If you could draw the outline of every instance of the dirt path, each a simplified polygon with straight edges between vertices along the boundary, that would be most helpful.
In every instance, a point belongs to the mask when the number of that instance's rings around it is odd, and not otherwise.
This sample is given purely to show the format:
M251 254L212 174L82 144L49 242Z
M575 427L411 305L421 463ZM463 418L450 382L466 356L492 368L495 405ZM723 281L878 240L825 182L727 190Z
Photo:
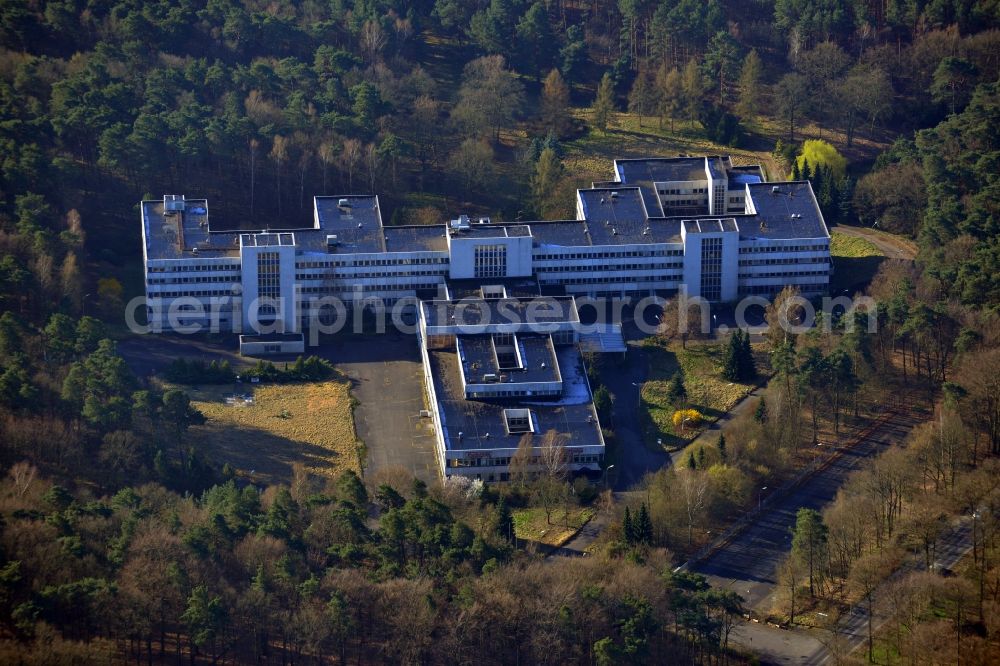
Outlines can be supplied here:
M833 229L847 236L861 238L870 242L874 245L888 257L892 259L911 260L915 259L918 249L913 241L896 235L870 228L839 225Z

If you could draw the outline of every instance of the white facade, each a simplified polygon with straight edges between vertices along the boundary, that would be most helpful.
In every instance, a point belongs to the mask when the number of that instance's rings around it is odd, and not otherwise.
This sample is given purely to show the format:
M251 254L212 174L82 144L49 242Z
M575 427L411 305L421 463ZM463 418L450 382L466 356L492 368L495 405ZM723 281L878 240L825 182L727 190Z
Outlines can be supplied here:
M793 284L809 297L828 290L830 269L829 234L809 183L764 183L760 172L751 167L732 167L726 157L616 161L615 181L577 193L577 220L507 224L471 223L465 217L448 224L419 227L383 227L377 197L315 197L312 227L256 232L209 230L207 202L172 196L142 203L147 312L154 331L184 330L212 325L225 332L301 332L312 302L330 296L342 301L391 303L441 288L449 278L483 280L534 277L542 287L560 287L575 295L638 295L687 289L687 294L725 303L750 294L768 295ZM280 296L281 307L261 313L260 296ZM690 209L692 215L666 215L679 208ZM676 171L679 180L666 179Z

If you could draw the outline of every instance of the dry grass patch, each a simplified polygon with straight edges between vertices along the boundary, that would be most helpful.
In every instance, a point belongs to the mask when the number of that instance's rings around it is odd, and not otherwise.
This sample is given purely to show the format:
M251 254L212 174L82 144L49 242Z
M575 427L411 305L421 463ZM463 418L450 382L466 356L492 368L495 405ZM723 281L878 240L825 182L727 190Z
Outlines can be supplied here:
M253 396L252 404L228 404L225 398L233 392L231 386L188 389L193 403L208 419L205 425L192 428L188 439L220 464L227 463L247 472L254 470L254 479L275 482L290 480L292 464L301 463L311 472L333 478L347 470L359 471L359 443L355 440L349 383L328 381L313 383L259 386L240 388Z
M689 343L686 349L678 342L654 337L646 339L644 346L650 365L649 379L641 388L642 409L645 414L645 440L653 447L658 439L669 449L677 448L692 440L707 426L732 408L753 390L754 383L734 383L723 378L721 372L726 343L702 342ZM671 378L679 367L683 370L687 398L685 406L699 411L706 419L701 426L680 428L673 426L672 417L677 408L667 398ZM754 345L758 371L766 375L766 353L761 345Z
M594 510L590 508L574 508L567 511L562 508L555 508L551 514L551 525L547 522L544 509L538 507L513 511L513 516L516 536L520 539L528 540L554 547L560 547L573 537L576 533L594 514Z

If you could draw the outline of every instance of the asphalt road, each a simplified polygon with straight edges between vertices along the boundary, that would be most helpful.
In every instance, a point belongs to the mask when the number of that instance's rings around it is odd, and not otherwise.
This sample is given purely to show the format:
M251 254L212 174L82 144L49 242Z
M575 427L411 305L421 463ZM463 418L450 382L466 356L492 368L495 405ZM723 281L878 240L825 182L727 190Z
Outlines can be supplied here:
M938 543L935 564L938 571L952 568L972 549L972 520L967 516L956 524L951 529ZM858 604L841 621L835 630L842 643L840 647L846 655L866 645L868 636L868 615L867 604ZM824 645L820 644L805 655L800 663L815 666L832 662L833 657ZM923 556L915 553L906 564L895 572L883 585L911 573L922 570L924 566ZM873 623L873 632L877 630L887 619L876 614Z
M355 335L319 348L315 352L333 362L352 382L352 395L360 402L354 413L358 437L365 443L368 452L365 477L376 481L392 479L396 472L403 471L429 483L438 478L432 421L418 415L425 407L423 395L421 360L415 337L396 333L387 333L383 335Z
M834 499L839 488L850 474L861 467L865 460L887 449L891 443L902 440L919 420L908 414L895 414L853 445L843 447L839 457L789 492L769 497L760 516L728 543L704 559L690 565L688 570L704 575L713 586L732 590L743 596L748 608L765 612L771 607L776 586L776 568L791 546L791 534L797 511L803 507L819 510ZM749 624L732 639L738 644L754 649L768 663L799 663L806 656L824 648L815 638L805 635L800 638L790 638L791 632L776 630L784 636L765 645L762 632L773 631L760 625Z
M640 391L648 372L648 364L644 350L636 341L630 340L625 359L618 367L616 372L606 372L603 380L614 397L613 420L613 427L618 450L615 466L608 474L608 481L616 491L625 491L639 483L646 474L657 470L671 462L665 451L655 451L644 444L640 414Z

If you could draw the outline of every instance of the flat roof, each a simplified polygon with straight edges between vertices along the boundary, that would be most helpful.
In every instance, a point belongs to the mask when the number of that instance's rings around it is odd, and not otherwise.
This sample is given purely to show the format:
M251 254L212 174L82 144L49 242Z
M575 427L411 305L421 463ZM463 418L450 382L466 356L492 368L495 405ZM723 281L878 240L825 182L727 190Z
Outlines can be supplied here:
M573 297L543 296L537 296L528 298L510 298L492 299L470 298L459 300L437 300L420 302L428 326L459 326L476 327L491 324L523 324L529 326L533 324L545 325L550 324L577 323L579 319Z
M729 169L729 183L730 189L736 188L743 189L743 185L755 183L765 182L764 174L760 165L747 165L743 166L734 166Z
M718 158L718 156L680 157L623 159L615 160L616 170L621 181L626 184L633 184L661 182L670 181L707 181L706 160Z
M522 363L520 368L514 369L499 367L494 349L496 344L495 336L485 335L457 336L457 343L462 355L461 370L466 383L481 383L484 375L505 375L511 384L531 382L555 382L560 380L555 350L550 335L516 334L513 342L519 347L519 356Z
M686 219L682 222L687 233L737 232L739 230L736 223L735 218L729 217L727 218L708 218Z
M385 247L388 252L419 251L447 252L446 226L437 225L423 225L391 226L383 228Z
M206 199L190 199L185 201L185 211L165 213L163 199L141 201L140 206L146 246L147 258L152 260L178 258L185 254L191 254L197 249L199 255L206 257L239 257L239 231L227 232L210 232L208 224L208 205Z
M377 197L370 195L348 195L346 196L316 196L314 202L318 224L318 228L323 234L309 234L300 240L300 246L304 251L327 252L327 235L337 235L336 251L346 253L376 253L386 251L381 218ZM346 199L351 206L340 207L339 202Z
M679 242L679 225L675 223L665 223L662 218L648 216L646 206L640 194L639 188L633 187L615 189L580 190L579 195L587 224L585 229L592 245L608 245ZM658 203L655 212L661 212ZM618 196L610 196L616 192Z
M538 447L548 432L552 431L563 437L567 447L596 447L604 445L598 420L589 395L581 400L533 401L529 399L481 400L465 400L459 373L458 360L455 351L439 350L428 350L428 357L441 419L446 448L455 451L490 451L500 449L516 449L523 434L507 434L504 410L514 408L530 409L534 426L533 444ZM569 369L574 377L582 376L584 371L578 351L574 356L567 354L559 358L567 361L576 360Z
M451 235L458 238L469 236L480 238L530 237L531 233L530 228L525 223L470 223L467 227L463 227L459 229L450 228Z
M280 246L291 246L295 245L295 241L294 234L290 232L262 232L258 233L244 233L240 235L240 242L241 246L265 247Z
M483 287L503 287L506 297L519 298L530 298L540 295L539 285L534 277L525 277L521 278L489 278L467 279L451 279L446 282L450 298L444 300L459 300L471 298L483 298Z
M570 220L566 221L542 221L530 223L535 241L540 245L575 246L588 246L592 244L590 237L586 230L587 226L583 220Z
M742 238L749 239L829 238L829 234L809 181L747 184L755 214L736 218Z

